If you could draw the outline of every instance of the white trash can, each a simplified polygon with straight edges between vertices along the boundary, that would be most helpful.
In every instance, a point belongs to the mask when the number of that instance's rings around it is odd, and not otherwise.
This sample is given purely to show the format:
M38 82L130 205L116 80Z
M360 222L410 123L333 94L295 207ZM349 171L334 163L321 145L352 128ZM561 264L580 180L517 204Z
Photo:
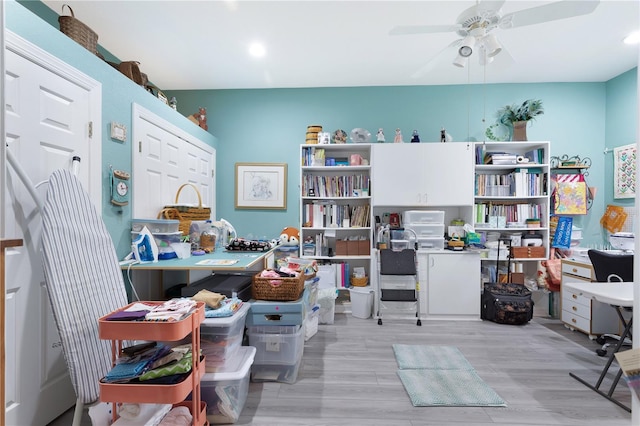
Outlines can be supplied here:
M352 316L358 318L367 319L371 317L372 313L374 293L370 285L362 287L349 287L350 295Z

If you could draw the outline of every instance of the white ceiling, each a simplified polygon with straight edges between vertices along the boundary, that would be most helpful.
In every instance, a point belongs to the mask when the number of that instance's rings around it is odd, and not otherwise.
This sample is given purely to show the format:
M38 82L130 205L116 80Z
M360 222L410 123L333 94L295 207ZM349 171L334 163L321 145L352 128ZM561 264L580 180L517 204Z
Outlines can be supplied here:
M255 88L432 85L473 83L538 82L602 82L638 65L638 46L623 45L622 40L630 31L639 29L640 12L638 0L602 0L592 14L528 26L494 31L506 49L489 66L481 67L474 55L465 69L451 65L455 51L438 54L449 44L460 38L455 32L390 36L389 31L398 25L452 25L463 10L474 5L476 1L363 1L242 1L158 1L44 0L45 4L60 14L64 3L71 5L76 16L99 34L99 44L122 60L137 60L153 82L163 90ZM554 2L509 0L501 7L504 14ZM247 55L248 46L255 39L265 43L268 55L260 60ZM431 60L432 70L417 78L413 75Z

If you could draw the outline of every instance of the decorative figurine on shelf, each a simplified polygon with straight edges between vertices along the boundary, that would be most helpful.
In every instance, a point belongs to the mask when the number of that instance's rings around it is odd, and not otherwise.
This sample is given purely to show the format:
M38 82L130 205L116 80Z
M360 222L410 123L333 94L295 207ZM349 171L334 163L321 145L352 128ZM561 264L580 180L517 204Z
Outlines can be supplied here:
M385 141L385 138L384 133L382 128L379 128L377 134L376 133L377 142L382 143L386 142Z
M446 142L446 131L444 127L443 127L440 132L440 142Z
M194 119L197 120L198 125L205 130L209 130L208 129L206 114L206 108L202 107L200 107L198 112L193 114Z
M413 130L412 136L410 142L413 143L420 143L420 140L419 135L417 130Z
M402 133L401 132L400 128L397 128L395 131L394 143L403 143Z

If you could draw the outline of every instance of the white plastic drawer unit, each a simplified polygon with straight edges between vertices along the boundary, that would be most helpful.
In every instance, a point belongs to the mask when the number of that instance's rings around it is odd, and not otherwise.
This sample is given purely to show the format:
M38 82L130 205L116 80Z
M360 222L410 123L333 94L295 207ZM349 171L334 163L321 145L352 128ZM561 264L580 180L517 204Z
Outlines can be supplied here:
M445 247L445 240L443 236L439 237L427 238L418 237L418 249L430 249L443 250Z
M444 224L445 211L413 210L403 211L403 222L404 226L417 224L433 223L440 224Z
M406 223L404 224L405 229L409 229L414 231L419 239L424 238L444 237L445 227L443 223L427 223L429 224L414 223L410 224ZM409 231L405 233L405 238L413 237L413 233Z

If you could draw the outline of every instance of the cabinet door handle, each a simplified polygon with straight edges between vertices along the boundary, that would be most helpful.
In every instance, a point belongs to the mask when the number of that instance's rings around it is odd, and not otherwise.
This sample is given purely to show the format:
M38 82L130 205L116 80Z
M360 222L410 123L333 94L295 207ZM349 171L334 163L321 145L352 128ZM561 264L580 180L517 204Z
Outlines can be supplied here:
M572 298L577 299L577 295L573 294L572 293Z
M572 308L573 311L577 311L577 309L574 305Z
M574 323L576 323L577 322L575 318L574 320L572 317L571 321Z
M572 271L575 275L578 271L577 268L573 268Z

